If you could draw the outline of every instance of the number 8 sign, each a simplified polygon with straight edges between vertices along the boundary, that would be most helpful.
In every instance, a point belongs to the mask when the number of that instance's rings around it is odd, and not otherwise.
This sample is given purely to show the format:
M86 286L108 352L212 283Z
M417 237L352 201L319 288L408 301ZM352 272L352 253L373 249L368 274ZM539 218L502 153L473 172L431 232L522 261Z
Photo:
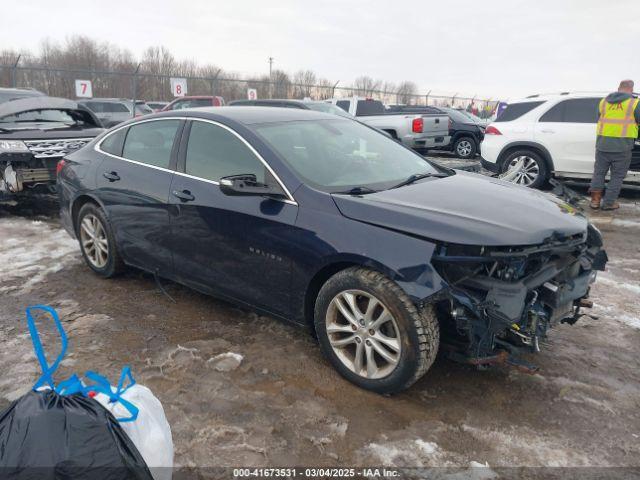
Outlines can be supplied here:
M187 80L184 78L171 78L170 80L172 93L174 97L181 97L187 95Z
M75 89L77 98L92 98L92 82L89 80L75 80Z

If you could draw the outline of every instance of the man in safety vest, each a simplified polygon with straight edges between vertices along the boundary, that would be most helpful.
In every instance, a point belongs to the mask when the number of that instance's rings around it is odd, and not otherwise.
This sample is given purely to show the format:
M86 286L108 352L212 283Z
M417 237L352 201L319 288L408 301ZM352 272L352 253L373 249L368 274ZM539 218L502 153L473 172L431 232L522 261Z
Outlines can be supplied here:
M596 153L593 177L590 185L591 201L590 206L595 209L612 210L619 208L617 198L630 165L634 142L638 137L638 125L640 121L640 100L632 95L635 83L631 80L623 80L620 84L618 91L610 94L599 103L599 117L597 127ZM606 174L610 172L610 179L603 198Z

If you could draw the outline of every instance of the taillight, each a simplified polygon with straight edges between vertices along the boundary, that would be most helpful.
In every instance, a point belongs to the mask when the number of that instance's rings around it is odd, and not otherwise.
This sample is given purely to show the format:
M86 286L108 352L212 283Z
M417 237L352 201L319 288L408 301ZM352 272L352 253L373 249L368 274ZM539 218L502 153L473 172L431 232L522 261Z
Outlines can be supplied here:
M412 131L415 133L422 133L423 131L423 119L421 118L414 118L412 122Z
M56 166L56 175L59 175L62 169L65 165L66 163L64 159L60 159L62 160L59 160Z
M449 118L448 121L448 128L451 130L453 127L453 122L451 118Z
M486 129L485 131L485 135L502 135L502 133L495 127L491 125L489 125Z

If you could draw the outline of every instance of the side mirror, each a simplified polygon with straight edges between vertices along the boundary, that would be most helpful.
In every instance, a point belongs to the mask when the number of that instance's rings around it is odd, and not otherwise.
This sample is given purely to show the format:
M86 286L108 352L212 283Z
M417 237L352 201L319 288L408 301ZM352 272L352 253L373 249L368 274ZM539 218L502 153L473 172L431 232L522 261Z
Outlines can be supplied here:
M240 174L220 178L220 189L225 195L232 196L265 196L273 198L286 198L280 189L268 184L258 182L255 175L251 174Z

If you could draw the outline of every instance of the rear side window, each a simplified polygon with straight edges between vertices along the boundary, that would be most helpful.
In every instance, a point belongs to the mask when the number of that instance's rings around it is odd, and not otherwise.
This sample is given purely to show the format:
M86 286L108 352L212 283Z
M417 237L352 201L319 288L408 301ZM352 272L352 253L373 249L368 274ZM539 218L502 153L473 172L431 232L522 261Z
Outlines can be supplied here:
M505 122L514 120L519 118L545 102L543 101L536 101L532 102L525 102L519 103L509 104L499 117L494 122Z
M381 102L373 100L358 100L357 105L356 116L377 115L384 115L384 107Z
M349 110L350 102L347 100L339 100L341 101L337 101L336 105L344 110L348 112Z
M265 167L249 148L234 134L224 128L206 122L194 121L191 127L187 146L185 170L187 174L201 178L218 182L223 177L244 174L254 174L258 182L265 182Z
M103 111L103 103L99 102L88 102L84 105L93 112L96 113L102 113Z
M123 128L109 135L101 142L100 147L101 150L107 153L118 156L122 156L122 152L124 141L126 135L127 129Z
M597 123L598 117L598 108L601 98L580 98L578 99L568 99L557 104L540 118L540 122L555 122L578 123Z
M176 133L180 124L180 120L157 120L159 121L146 122L133 125L129 128L124 145L122 157L133 160L157 167L168 168L170 163L172 149Z

